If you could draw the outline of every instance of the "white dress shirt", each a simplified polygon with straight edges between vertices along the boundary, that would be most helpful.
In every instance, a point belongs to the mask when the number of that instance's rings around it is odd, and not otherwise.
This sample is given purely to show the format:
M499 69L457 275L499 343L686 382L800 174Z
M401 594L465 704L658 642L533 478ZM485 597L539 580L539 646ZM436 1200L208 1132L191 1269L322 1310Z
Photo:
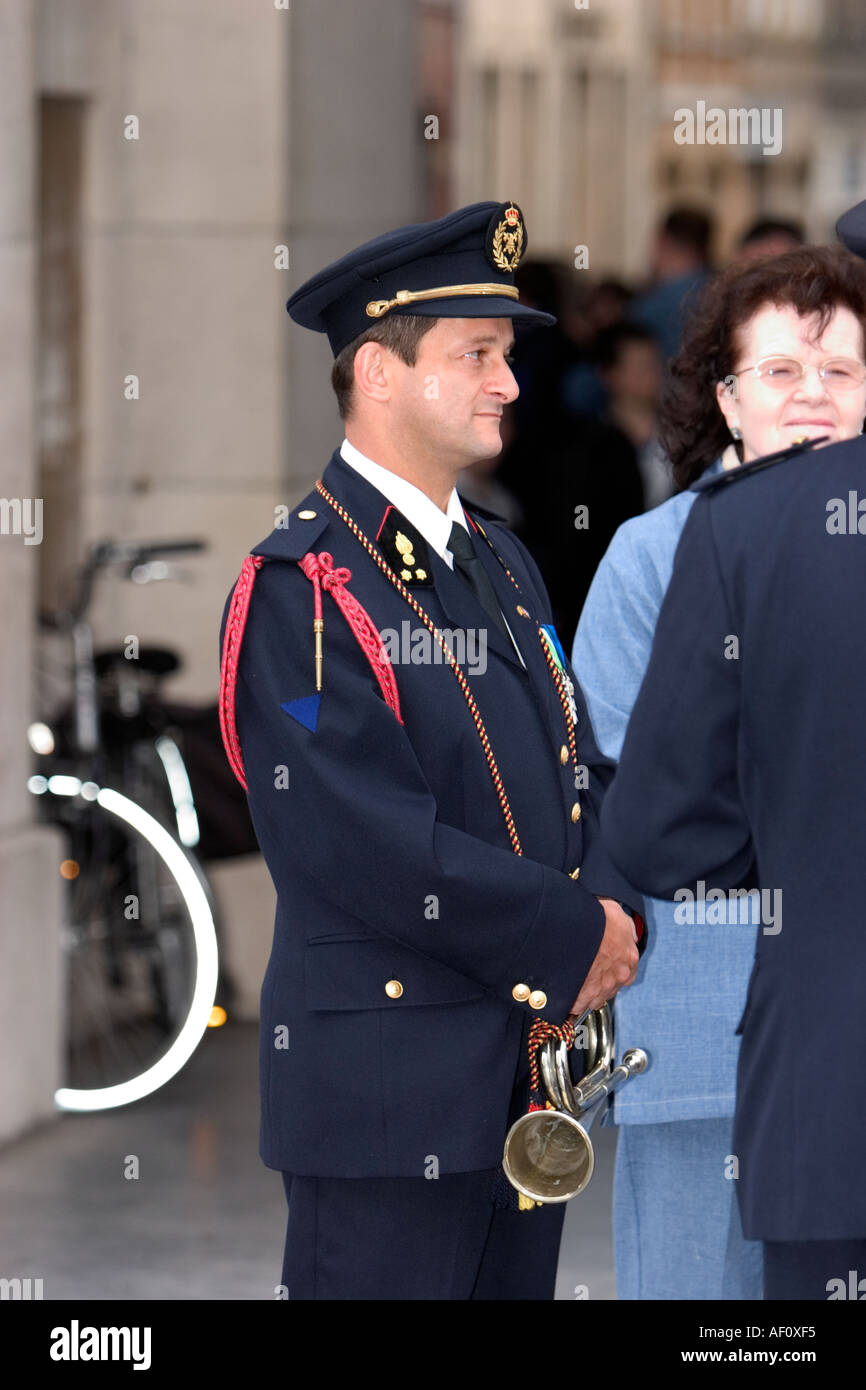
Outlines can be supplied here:
M421 534L434 551L454 570L453 556L448 547L452 524L457 521L471 535L455 486L451 490L446 511L442 511L433 500L408 480L376 463L362 453L345 437L339 450L343 460L363 476L394 505ZM525 667L525 663L504 614L503 619L521 662Z

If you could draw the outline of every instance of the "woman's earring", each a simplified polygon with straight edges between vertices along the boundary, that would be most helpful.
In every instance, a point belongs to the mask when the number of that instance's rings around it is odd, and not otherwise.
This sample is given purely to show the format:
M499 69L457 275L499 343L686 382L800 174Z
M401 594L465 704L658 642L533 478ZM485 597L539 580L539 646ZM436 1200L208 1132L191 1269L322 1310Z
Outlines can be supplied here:
M734 440L738 441L742 439L742 430L737 426L735 425L730 427L730 432Z

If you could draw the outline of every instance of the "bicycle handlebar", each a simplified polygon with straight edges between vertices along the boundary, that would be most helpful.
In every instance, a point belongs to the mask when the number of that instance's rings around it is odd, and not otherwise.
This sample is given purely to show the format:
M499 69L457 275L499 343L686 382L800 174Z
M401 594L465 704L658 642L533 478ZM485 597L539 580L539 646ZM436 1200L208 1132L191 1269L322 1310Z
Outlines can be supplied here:
M183 540L149 543L140 546L140 552L144 557L149 558L159 555L166 554L194 553L207 550L207 542L200 539Z
M148 542L144 541L116 542L106 541L96 543L91 548L88 567L95 569L118 563L129 564L140 563L159 556L201 552L207 548L207 542L199 539Z
M114 542L109 540L95 542L90 546L87 559L78 572L75 594L72 604L64 612L56 614L52 623L46 614L39 615L43 625L65 628L80 620L90 605L95 579L99 570L115 565L123 565L131 572L136 566L161 556L197 553L207 549L207 541L195 538L184 540Z

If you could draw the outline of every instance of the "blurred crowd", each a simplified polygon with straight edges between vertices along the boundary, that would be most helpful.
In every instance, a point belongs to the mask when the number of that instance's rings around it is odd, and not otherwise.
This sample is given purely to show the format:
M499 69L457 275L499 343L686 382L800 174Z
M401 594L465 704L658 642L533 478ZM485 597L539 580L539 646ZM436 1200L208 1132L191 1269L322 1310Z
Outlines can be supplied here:
M654 231L647 282L636 287L614 278L599 279L552 261L526 261L515 275L523 301L556 315L557 325L517 334L513 366L521 394L505 414L503 454L465 471L460 492L498 513L528 545L541 570L551 598L557 630L566 649L570 649L580 612L594 573L616 529L625 520L666 500L676 489L667 460L656 435L666 365L679 349L683 324L698 293L716 268L710 255L715 231L712 217L698 208L674 207ZM735 259L781 254L805 242L801 225L782 218L763 218L743 232Z

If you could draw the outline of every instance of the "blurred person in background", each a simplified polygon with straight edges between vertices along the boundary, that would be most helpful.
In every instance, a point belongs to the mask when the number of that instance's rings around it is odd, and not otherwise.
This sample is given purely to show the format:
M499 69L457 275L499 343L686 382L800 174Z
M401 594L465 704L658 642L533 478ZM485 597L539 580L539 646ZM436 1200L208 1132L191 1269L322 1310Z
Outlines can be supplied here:
M662 381L662 365L657 345L651 333L635 324L615 323L600 333L596 345L596 359L606 394L606 409L602 417L629 440L634 450L643 485L645 510L651 509L671 496L674 488L670 465L657 436L659 404Z
M616 278L608 277L599 281L592 289L588 309L589 318L596 335L622 322L627 315L628 308L635 296L634 290Z
M580 609L598 563L618 526L646 506L639 452L646 446L645 400L658 390L658 380L646 363L658 359L651 337L635 327L622 334L622 351L614 324L630 292L618 282L570 281L562 270L542 280L535 264L528 301L562 316L562 326L524 333L516 344L514 372L522 392L512 410L505 453L494 482L515 498L522 516L518 532L538 563L550 595L557 629L566 648L571 643ZM615 334L603 366L597 359L597 341ZM608 417L612 401L622 416L622 424ZM542 284L550 297L537 293ZM545 335L553 345L544 348Z
M511 408L515 438L527 434L538 437L559 414L560 384L566 372L588 353L582 334L574 336L559 319L564 297L564 268L554 261L530 260L519 266L515 274L515 283L520 293L522 302L539 311L555 317L556 321L551 327L529 328L522 333L513 353L513 370L520 394ZM533 482L529 478L523 491L531 492ZM503 481L509 481L503 472Z
M762 1250L758 1239L744 1240L733 1181L727 1179L739 1044L737 1034L755 947L756 925L735 921L685 925L680 904L646 897L650 942L633 988L616 1000L617 1051L639 1042L653 1062L640 1087L614 1097L614 1122L620 1126L614 1189L614 1238L619 1298L682 1299L759 1299L762 1291ZM857 435L863 423L866 389L839 390L836 373L817 370L829 358L863 362L863 328L866 321L866 269L841 248L808 246L774 258L734 264L708 285L688 326L662 401L660 432L679 488L810 437L829 436L828 443ZM684 489L658 508L621 526L597 571L579 622L572 659L580 675L592 724L603 753L617 761L650 655L656 623L672 573L675 551L696 494ZM648 843L647 857L664 851ZM652 807L640 808L651 822Z
M596 570L615 532L624 521L644 511L643 485L635 447L618 426L587 416L575 420L561 419L559 433L548 441L542 480L535 473L538 492L538 521L527 542L541 571L551 599L557 630L567 648L571 643L579 615ZM526 457L527 472L533 474L531 452Z
M611 328L623 322L629 304L634 296L632 291L619 281L608 279L593 285L582 285L580 302L575 295L565 296L561 309L565 331L581 334L584 353L581 361L567 369L561 385L561 403L566 413L575 416L602 416L608 403L605 383L600 372L597 351L599 339Z
M502 518L511 515L515 532L531 549L543 524L542 508L536 487L545 475L550 440L559 431L561 384L568 371L585 358L589 330L581 315L565 324L561 316L563 304L571 301L564 293L565 271L553 261L522 262L515 274L515 282L526 305L554 317L556 322L540 329L524 328L512 348L512 369L520 394L504 409L502 423L503 454L463 474L469 488L493 496L493 489L501 489ZM481 503L496 512L497 507L491 503Z
M671 359L679 350L684 320L703 286L711 275L710 250L714 228L711 216L699 209L682 205L670 211L655 232L651 256L651 285L630 304L628 315L630 320L647 328L654 336L665 359Z
M742 261L768 255L780 255L805 243L805 235L801 222L780 218L768 217L757 220L742 235L739 242L737 259Z

